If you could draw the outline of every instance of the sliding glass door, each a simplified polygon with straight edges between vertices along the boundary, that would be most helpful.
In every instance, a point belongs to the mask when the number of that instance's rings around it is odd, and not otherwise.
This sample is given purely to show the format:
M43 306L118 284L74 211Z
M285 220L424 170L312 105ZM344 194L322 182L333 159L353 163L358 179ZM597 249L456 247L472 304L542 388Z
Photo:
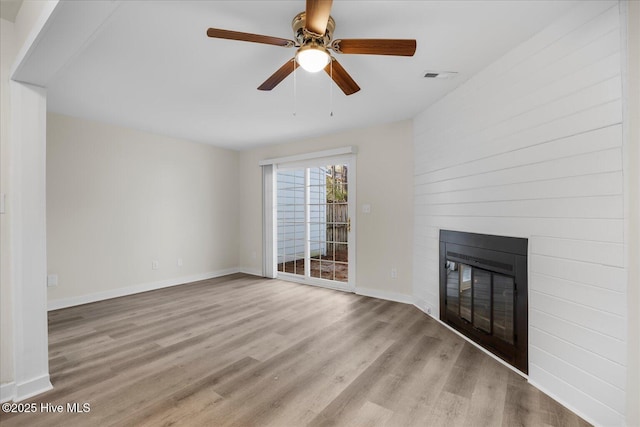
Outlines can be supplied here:
M353 290L354 254L355 235L352 231L352 220L350 215L354 198L353 171L353 162L343 159L338 162L325 162L318 164L300 166L278 167L276 175L277 215L277 265L278 277L330 287Z

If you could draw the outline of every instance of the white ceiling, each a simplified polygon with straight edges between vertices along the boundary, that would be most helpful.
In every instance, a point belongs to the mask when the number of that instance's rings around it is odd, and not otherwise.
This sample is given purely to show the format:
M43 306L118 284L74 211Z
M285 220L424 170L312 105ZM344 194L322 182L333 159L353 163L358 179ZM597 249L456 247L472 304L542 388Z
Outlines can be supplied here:
M417 38L417 54L412 58L359 55L335 55L363 90L347 98L324 73L309 74L300 69L296 74L296 97L293 74L271 92L255 90L261 83L294 54L294 50L268 45L207 38L205 29L212 27L292 38L290 22L306 6L303 1L147 1L119 1L114 11L47 83L49 111L102 121L234 149L244 149L261 145L294 140L413 117L496 59L552 22L556 16L571 7L572 2L555 0L483 1L335 1L331 12L336 22L335 38ZM457 71L459 76L451 80L426 79L422 77L426 70ZM64 14L65 26L84 19L79 8L76 16Z

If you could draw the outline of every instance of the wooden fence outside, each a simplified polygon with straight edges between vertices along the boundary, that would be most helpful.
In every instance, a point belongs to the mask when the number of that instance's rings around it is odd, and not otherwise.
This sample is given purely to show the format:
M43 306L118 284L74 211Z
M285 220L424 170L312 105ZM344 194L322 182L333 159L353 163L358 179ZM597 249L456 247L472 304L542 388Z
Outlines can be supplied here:
M334 253L334 245L336 245L335 249L339 251L346 249L346 244L348 240L348 223L349 219L347 203L335 203L331 204L327 204L327 232L326 236L327 244L327 249L328 255Z

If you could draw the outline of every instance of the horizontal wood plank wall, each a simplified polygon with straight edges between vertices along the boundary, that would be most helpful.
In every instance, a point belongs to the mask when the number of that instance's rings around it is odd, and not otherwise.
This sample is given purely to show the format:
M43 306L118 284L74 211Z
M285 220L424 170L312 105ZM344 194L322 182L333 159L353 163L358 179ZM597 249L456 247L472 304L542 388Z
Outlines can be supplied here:
M418 116L415 121L415 194L414 289L418 305L438 316L438 232L443 229L529 238L530 327L529 332L530 381L588 419L600 425L620 425L624 424L626 361L626 278L624 248L624 224L620 9L617 1L591 1L582 3Z

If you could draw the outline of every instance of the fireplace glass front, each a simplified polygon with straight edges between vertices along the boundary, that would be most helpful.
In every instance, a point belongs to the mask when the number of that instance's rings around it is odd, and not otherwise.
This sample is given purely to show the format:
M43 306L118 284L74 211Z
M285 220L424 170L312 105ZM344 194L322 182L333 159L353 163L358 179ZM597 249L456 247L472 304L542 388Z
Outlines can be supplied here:
M460 317L468 322L473 324L475 328L489 334L492 334L511 344L514 344L514 278L453 261L446 261L447 295L447 309L451 315Z

